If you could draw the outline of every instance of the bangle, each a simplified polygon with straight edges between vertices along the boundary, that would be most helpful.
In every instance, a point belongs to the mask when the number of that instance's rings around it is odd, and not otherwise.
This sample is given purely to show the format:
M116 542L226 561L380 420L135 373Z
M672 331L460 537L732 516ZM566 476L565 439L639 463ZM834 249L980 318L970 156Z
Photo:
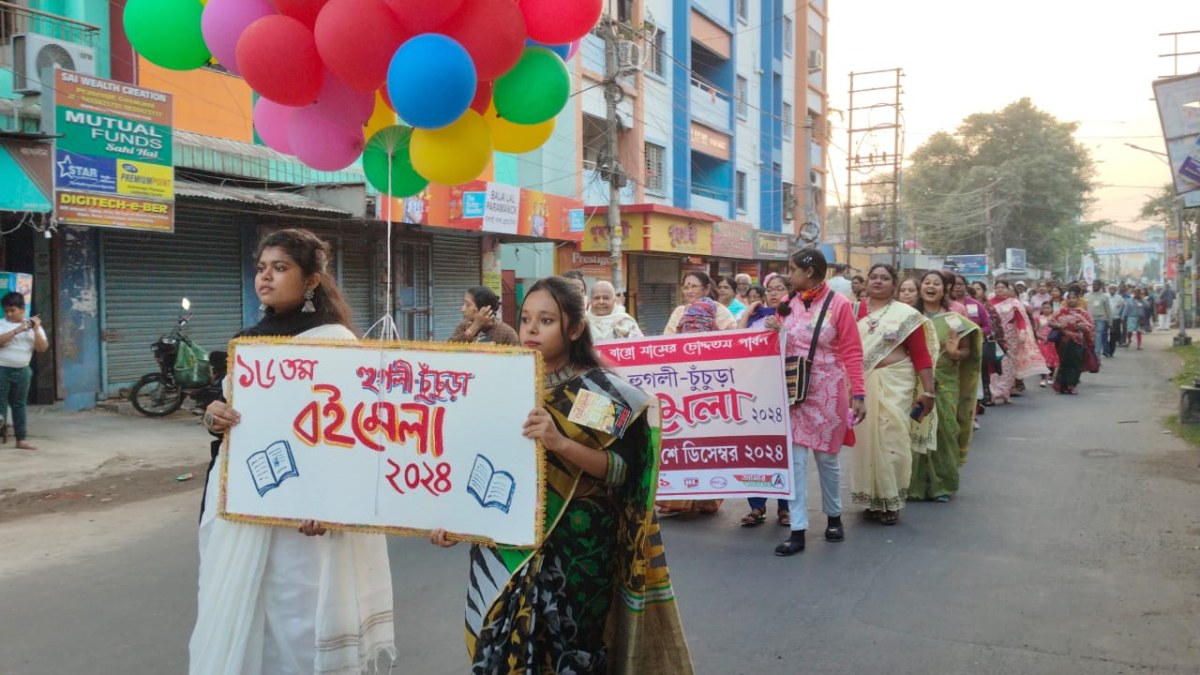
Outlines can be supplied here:
M865 401L865 395L853 395L853 399L857 401Z
M936 397L935 392L926 391L921 394L922 399L923 398L931 398L935 399Z

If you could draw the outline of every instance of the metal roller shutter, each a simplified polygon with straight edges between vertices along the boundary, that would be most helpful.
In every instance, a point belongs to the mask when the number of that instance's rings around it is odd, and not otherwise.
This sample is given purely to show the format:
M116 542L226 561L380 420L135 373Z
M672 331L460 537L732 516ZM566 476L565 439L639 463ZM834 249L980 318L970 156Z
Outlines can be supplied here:
M637 289L637 318L642 331L647 335L661 335L672 313L677 305L678 287L676 283L658 283L668 278L678 278L678 273L672 273L665 276L661 273L647 273L648 259L639 255L637 269L639 282ZM654 266L663 264L656 260L650 260L649 265Z
M469 287L481 285L481 244L477 238L457 237L438 233L433 240L433 312L434 320L433 333L435 341L443 341L450 337L455 327L463 319L460 310L464 293Z
M238 222L247 218L244 214L189 209L184 204L177 210L174 234L105 230L101 234L103 257L103 306L105 329L102 346L106 365L103 375L105 392L114 394L156 369L149 345L175 326L181 298L190 298L192 318L187 334L205 350L221 350L242 327L242 256Z
M343 228L341 259L341 277L339 282L353 311L354 320L360 330L366 331L379 317L373 306L372 297L373 263L373 239L369 228L359 223L346 223Z

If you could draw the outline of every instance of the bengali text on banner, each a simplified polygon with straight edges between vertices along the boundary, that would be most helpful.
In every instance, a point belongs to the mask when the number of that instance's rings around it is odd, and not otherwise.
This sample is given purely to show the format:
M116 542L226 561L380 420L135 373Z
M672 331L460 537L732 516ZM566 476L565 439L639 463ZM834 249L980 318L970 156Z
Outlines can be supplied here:
M498 346L452 346L417 343L324 343L252 338L233 341L230 354L231 405L241 413L242 421L231 429L222 467L221 516L233 520L283 526L311 518L336 529L370 529L396 534L418 534L439 527L471 539L530 548L541 540L544 497L544 450L522 434L522 423L539 401L538 354Z
M740 496L793 497L790 430L780 335L776 332L741 330L601 342L596 347L602 358L617 374L660 399L662 438L658 492L660 498L718 498Z

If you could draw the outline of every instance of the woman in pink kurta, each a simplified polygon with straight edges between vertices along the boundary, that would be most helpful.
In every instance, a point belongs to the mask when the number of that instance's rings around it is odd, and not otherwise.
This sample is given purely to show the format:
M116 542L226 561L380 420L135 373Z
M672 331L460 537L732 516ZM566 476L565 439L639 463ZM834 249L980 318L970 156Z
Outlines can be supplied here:
M791 407L794 476L796 499L791 502L791 536L774 550L778 556L790 556L803 550L808 520L806 508L808 453L813 452L820 478L823 511L828 518L825 539L835 542L845 539L841 516L839 451L844 444L854 444L849 422L858 423L865 413L865 388L862 367L862 346L851 303L844 297L830 289L824 281L828 265L820 250L809 248L794 253L789 261L789 274L794 290L779 308L779 317L769 317L766 324L770 328L783 328L786 338L786 355L807 359L818 319L825 302L829 305L818 335L807 398Z
M1023 305L1014 295L1013 289L1007 281L996 281L995 296L990 302L1001 319L1000 329L993 327L993 331L1002 330L1009 348L1003 359L1000 373L993 373L991 377L991 390L994 403L1009 403L1017 388L1017 382L1033 376L1043 374L1048 368L1038 348L1030 321Z

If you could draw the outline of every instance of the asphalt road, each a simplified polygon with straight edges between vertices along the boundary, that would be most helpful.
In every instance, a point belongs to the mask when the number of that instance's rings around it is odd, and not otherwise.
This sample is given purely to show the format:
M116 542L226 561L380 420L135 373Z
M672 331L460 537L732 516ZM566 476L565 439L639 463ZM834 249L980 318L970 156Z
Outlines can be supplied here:
M847 542L827 545L818 535L824 518L810 511L815 530L806 553L784 560L771 553L786 531L771 523L749 531L736 526L745 506L730 501L716 517L665 522L665 538L697 673L1082 674L1200 673L1200 451L1163 432L1160 420L1178 404L1164 380L1172 363L1165 354L1122 352L1070 398L1036 388L1013 405L988 411L964 471L962 491L950 504L910 504L896 528L865 522L848 507ZM194 615L196 492L81 515L32 517L0 526L0 674L82 675L186 673L186 644ZM439 550L418 539L391 541L400 660L391 673L458 674L466 671L461 638L461 613L466 575L466 548ZM815 479L809 493L816 507Z

